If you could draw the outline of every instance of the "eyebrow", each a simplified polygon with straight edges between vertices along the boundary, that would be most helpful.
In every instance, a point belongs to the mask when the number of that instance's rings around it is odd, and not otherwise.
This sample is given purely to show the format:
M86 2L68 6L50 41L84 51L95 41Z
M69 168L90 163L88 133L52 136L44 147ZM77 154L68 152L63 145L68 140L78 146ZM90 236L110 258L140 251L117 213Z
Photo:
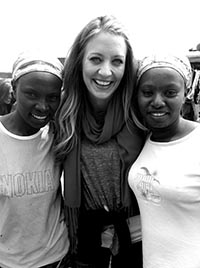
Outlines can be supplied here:
M103 54L104 53L96 52L92 52L88 53L89 56L93 55L97 55L102 56ZM116 57L125 58L126 56L127 55L123 55L117 54L111 57Z

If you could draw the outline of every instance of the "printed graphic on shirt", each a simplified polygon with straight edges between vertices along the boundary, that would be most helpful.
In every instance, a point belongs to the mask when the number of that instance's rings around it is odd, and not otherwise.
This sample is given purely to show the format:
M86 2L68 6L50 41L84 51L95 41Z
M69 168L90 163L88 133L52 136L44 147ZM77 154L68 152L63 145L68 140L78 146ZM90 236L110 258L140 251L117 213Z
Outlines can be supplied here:
M52 174L52 170L42 170L44 171L39 171L23 173L12 174L4 175L0 175L0 195L2 195L12 197L21 197L25 195L32 195L41 193L46 192L54 191L55 187Z
M136 187L140 194L141 198L145 199L144 200L152 202L158 204L161 202L161 197L159 193L155 188L155 185L157 189L157 187L160 183L158 179L156 178L156 174L150 174L149 170L145 167L140 168L140 172L136 174L136 178L135 179L137 183L136 182Z

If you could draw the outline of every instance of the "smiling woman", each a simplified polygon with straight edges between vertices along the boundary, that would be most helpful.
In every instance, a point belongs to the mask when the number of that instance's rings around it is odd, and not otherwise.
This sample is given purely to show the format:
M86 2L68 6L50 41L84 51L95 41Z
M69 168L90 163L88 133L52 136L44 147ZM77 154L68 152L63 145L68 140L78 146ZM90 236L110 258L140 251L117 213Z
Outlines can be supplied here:
M47 72L33 71L34 72L27 73L23 75L13 83L13 89L15 93L16 101L16 111L13 115L13 119L18 126L18 132L20 128L20 133L14 133L20 135L32 135L47 124L53 117L58 107L60 100L60 89L62 85L62 81L57 76Z
M134 91L134 95L133 99L137 106L133 106L136 115L139 122L149 130L149 134L144 146L140 154L129 170L128 182L137 198L141 214L143 245L143 257L144 267L155 268L165 267L184 268L196 268L200 267L200 231L199 227L200 219L200 180L200 162L199 157L200 143L199 139L200 135L200 125L196 122L184 119L180 112L192 80L192 71L190 63L187 57L183 55L170 55L166 54L162 55L157 54L148 56L142 59L138 71L137 87Z
M139 211L133 195L130 194L130 190L127 186L126 171L130 164L135 160L141 149L144 141L144 135L129 118L131 98L135 81L136 63L126 30L117 19L111 16L100 16L90 21L78 34L66 59L64 71L63 98L56 114L57 133L55 150L58 162L62 163L64 167L64 180L66 211L69 221L69 232L72 252L76 268L83 267L108 268L111 262L113 268L124 267L136 267L141 268L142 254L141 246L140 225L139 220L133 220L133 231L130 235L128 222L130 216L138 219Z
M124 73L126 58L127 49L126 44L123 37L121 37L107 33L100 33L88 43L85 49L85 53L83 59L83 78L91 100L94 110L100 110L104 109L115 91L118 87L120 83Z
M45 126L53 117L57 109L60 102L60 98L62 82L62 63L57 59L48 58L45 54L40 56L29 52L25 52L20 55L13 65L12 82L14 94L15 94L16 102L15 112L10 115L7 119L7 124L9 123L12 128L13 133L20 135L31 135L37 132L41 128Z
M69 246L68 232L63 213L62 202L61 184L60 180L61 174L61 167L55 163L55 158L52 149L52 145L54 137L54 130L52 127L54 116L60 102L63 66L57 58L47 57L43 54L29 52L20 54L13 66L12 79L12 83L16 98L16 106L13 112L0 117L0 192L0 213L1 217L0 234L0 267L17 267L21 268L50 267L55 268L59 266L61 268L66 267L69 260L68 254Z

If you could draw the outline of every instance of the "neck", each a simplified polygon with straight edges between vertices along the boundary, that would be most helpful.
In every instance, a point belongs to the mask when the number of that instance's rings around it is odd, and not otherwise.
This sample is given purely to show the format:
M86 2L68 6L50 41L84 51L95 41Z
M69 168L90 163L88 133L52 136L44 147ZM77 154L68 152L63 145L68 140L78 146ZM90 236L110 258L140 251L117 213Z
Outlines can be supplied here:
M91 106L94 111L95 112L99 113L100 112L105 112L107 110L108 104L111 98L112 97L110 97L106 99L102 99L94 97L93 95L89 93L88 95L88 99Z
M21 120L18 120L18 115L17 117L16 112L12 112L2 117L1 121L5 128L12 133L16 135L23 136L29 136L34 134L38 132L40 130L38 129L34 129L30 127L26 124L24 124Z
M94 100L91 104L93 108L96 113L103 112L105 112L107 110L108 102L107 100L96 100L94 103Z
M184 119L181 117L180 117L171 125L165 128L151 129L152 134L151 136L151 140L159 142L166 142L175 140L179 139L183 137L192 131L195 127L195 123Z

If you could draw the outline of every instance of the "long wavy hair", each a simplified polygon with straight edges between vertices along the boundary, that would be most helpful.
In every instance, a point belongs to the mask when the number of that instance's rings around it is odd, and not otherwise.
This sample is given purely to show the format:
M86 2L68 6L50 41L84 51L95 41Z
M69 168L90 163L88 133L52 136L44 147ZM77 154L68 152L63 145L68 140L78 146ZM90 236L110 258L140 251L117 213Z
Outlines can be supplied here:
M117 90L120 95L123 105L124 117L125 123L129 118L131 97L135 81L135 75L137 66L137 62L134 57L131 45L126 31L119 21L115 17L106 15L98 17L90 21L80 32L77 36L65 60L64 69L63 92L61 102L56 114L56 134L54 150L58 161L63 160L77 142L79 127L79 120L81 120L81 113L83 113L83 108L86 91L86 87L82 75L82 63L86 47L89 41L101 32L111 33L110 34L122 36L124 39L127 47L127 51L124 74L119 86Z

